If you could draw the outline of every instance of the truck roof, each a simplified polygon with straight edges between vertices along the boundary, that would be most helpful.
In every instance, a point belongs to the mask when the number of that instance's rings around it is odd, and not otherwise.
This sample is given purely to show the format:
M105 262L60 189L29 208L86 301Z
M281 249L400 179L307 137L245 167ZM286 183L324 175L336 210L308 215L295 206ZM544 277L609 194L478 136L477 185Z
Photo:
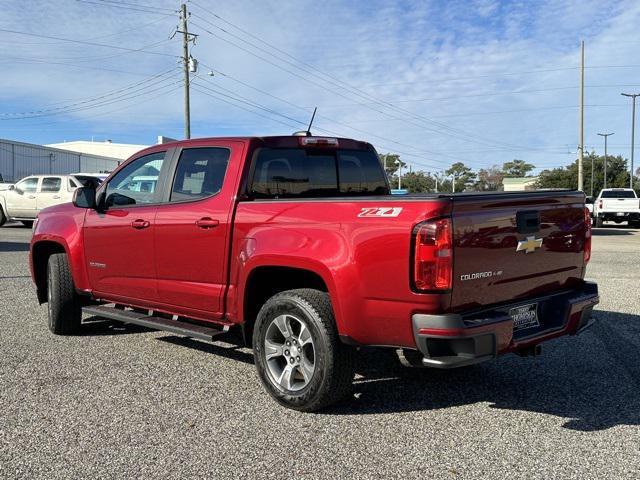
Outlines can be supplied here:
M374 147L368 142L341 137L319 136L314 135L310 136L284 135L282 136L236 136L214 137L206 137L184 140L180 140L151 146L136 153L136 156L143 152L153 152L169 148L192 146L204 146L208 143L222 141L239 141L247 143L252 143L258 146L262 146L274 148L297 148L301 146L300 139L309 138L329 138L338 140L338 148L342 148L362 150L370 150Z

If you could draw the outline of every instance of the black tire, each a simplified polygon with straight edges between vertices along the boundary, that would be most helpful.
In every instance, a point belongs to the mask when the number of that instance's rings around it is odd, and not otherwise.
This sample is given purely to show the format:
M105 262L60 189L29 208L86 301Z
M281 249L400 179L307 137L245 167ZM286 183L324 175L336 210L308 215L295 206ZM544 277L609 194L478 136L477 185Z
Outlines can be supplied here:
M79 296L76 292L69 265L67 255L63 253L50 255L48 262L47 276L48 314L48 327L52 333L60 335L66 335L74 333L79 330L81 322L81 304Z
M306 412L317 411L341 400L351 392L354 375L354 348L345 344L340 341L330 300L327 293L312 289L296 289L279 293L270 298L262 307L257 317L253 335L253 347L256 367L260 378L265 388L276 401L288 408ZM302 389L293 391L280 386L271 377L265 354L265 342L269 325L282 314L295 316L306 324L313 342L315 368L310 380Z
M5 224L7 219L1 206L0 209L0 227L4 225Z
M25 227L32 228L33 226L34 221L22 220L21 222Z
M598 228L602 228L603 226L604 221L603 220L601 217L596 217L595 220L595 227Z

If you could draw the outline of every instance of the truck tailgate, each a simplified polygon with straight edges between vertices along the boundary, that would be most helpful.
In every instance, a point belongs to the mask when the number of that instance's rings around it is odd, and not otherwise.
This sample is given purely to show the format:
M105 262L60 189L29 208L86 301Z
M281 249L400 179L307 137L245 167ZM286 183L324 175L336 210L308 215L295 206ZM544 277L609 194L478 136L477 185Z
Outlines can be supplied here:
M451 300L451 311L464 311L525 298L576 286L582 281L584 262L583 253L586 229L584 218L584 195L578 192L556 191L533 192L453 196L453 233L454 251L453 286Z
M638 212L640 209L640 207L638 199L632 198L602 198L601 201L603 206L600 209L600 211L607 212Z

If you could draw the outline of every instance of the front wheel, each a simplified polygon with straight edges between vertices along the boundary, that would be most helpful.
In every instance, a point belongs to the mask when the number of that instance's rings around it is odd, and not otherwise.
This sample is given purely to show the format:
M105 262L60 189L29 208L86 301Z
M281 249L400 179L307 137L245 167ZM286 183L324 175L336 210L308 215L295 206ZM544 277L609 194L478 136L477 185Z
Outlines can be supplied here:
M76 292L67 257L64 253L50 255L48 262L47 276L48 326L51 332L55 334L62 335L71 334L79 330L81 322L81 300Z
M269 299L260 310L254 327L253 344L256 367L262 383L273 398L286 407L307 412L317 411L340 400L350 393L354 374L354 349L340 342L328 293L310 289L297 289L279 293Z

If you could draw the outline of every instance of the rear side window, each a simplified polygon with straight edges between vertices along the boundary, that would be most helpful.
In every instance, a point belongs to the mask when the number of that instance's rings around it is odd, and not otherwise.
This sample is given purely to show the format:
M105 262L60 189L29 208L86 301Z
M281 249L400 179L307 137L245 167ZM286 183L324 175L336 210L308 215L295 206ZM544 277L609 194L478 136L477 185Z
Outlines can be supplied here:
M601 198L637 198L634 192L629 190L628 191L622 190L620 191L603 191L601 195Z
M229 149L212 147L210 148L195 148L183 150L178 161L170 198L172 202L203 198L218 193L222 187L230 154Z
M60 191L62 181L60 177L47 177L43 178L40 191L43 192L47 192L51 193Z
M388 193L388 188L382 168L375 153L370 151L347 150L329 151L320 149L316 150L296 149L277 149L266 148L259 150L255 160L252 184L249 189L250 195L255 198L304 198L361 195L379 195Z

